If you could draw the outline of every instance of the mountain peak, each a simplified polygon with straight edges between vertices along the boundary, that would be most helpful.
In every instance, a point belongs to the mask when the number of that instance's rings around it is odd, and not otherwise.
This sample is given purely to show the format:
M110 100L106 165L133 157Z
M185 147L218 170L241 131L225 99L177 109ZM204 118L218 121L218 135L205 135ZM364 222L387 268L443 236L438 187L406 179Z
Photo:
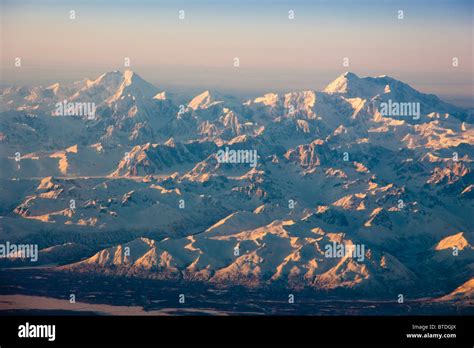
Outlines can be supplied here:
M109 85L113 84L114 85L118 84L122 77L122 73L120 71L116 70L112 71L101 74L100 76L93 80L88 80L86 84L86 88L88 88L100 85Z
M351 72L345 72L339 76L326 87L323 91L324 93L333 94L344 93L348 93L350 88L350 83L356 83L356 81L361 79L357 76L357 75Z
M95 83L97 83L109 81L119 81L119 80L131 82L130 81L135 78L140 78L135 72L129 69L127 69L123 71L123 72L119 70L115 70L104 73L94 80Z
M346 72L327 85L327 86L323 91L323 93L341 95L351 98L358 97L366 99L370 99L378 95L390 92L392 89L392 85L405 88L405 87L412 88L407 85L400 82L386 75L375 77L361 77L351 72Z
M463 250L465 248L470 246L463 234L463 232L459 232L459 233L445 237L435 246L435 250L440 251L440 250L458 248L459 250Z
M188 106L189 108L194 110L201 109L206 109L214 105L216 105L221 103L224 101L220 101L216 100L216 96L213 94L208 90L207 90L195 97L189 102Z
M56 90L60 87L59 82L58 84L57 82L45 88L51 90Z
M171 137L163 144L169 147L176 147L175 141L173 137Z
M162 100L166 100L167 98L166 92L164 90L163 92L157 93L153 98L153 99Z
M341 75L340 76L340 77L351 78L359 78L356 74L349 71L346 72Z
M139 98L151 98L156 95L159 91L156 87L141 78L138 74L129 69L122 71L116 70L107 72L101 75L94 80L89 80L89 79L82 83L83 87L70 98L75 99L83 98L87 100L93 99L98 105L105 101L106 104L110 104L126 97Z

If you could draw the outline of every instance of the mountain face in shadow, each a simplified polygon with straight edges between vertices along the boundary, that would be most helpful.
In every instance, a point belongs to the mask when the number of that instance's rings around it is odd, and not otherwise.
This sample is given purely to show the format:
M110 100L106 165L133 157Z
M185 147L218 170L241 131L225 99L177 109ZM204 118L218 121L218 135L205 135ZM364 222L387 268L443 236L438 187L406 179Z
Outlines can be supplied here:
M244 102L207 90L183 105L130 70L105 73L95 79L41 87L9 87L1 90L0 110L0 242L21 243L26 241L40 245L38 264L54 265L55 271L203 284L224 288L239 286L255 290L271 287L299 290L353 293L364 298L391 298L402 293L459 303L472 301L472 271L474 263L473 184L474 128L472 114L388 76L362 78L348 72L335 79L322 91L297 91L284 94L271 93ZM32 266L27 258L1 259L0 266Z

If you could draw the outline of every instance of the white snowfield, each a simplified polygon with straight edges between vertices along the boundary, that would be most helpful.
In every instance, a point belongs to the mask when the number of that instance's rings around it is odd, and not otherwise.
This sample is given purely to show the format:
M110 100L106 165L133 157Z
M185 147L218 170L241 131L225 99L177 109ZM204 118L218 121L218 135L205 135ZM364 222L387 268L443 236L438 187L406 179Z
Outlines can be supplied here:
M473 178L472 168L474 137L473 111L456 107L388 76L361 77L349 72L338 77L321 92L310 90L279 94L271 92L243 101L208 90L184 103L129 70L106 73L95 79L43 87L9 87L1 90L0 141L0 240L16 240L33 237L44 246L38 262L64 264L56 270L207 283L222 287L240 285L252 288L275 285L297 289L354 290L370 296L414 290L427 297L445 294L444 301L471 298L474 259ZM51 115L57 102L95 102L95 119ZM255 169L244 163L221 163L216 154L224 148L256 151L257 159ZM420 109L419 117L389 116L380 111L382 103L413 103ZM326 256L325 247L332 243L364 247L364 258Z

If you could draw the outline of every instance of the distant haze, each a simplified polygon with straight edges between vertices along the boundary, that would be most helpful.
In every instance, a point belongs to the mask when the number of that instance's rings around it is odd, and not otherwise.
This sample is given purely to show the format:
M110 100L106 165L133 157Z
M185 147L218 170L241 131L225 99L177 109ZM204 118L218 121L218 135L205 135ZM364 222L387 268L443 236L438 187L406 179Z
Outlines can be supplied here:
M473 97L472 5L470 1L315 1L310 3L302 1L120 1L108 2L86 1L81 2L4 0L1 5L1 84L32 85L92 78L106 71L123 70L125 57L129 57L132 69L161 89L194 90L216 89L251 94L263 91L319 90L344 71L353 71L362 76L375 76L386 74L406 82L423 92L455 96L460 100ZM21 57L22 67L14 68L15 57ZM453 56L459 59L459 67L452 67ZM349 68L342 65L344 56L349 58ZM75 10L76 20L69 19L70 10ZM179 10L184 10L185 20L178 19ZM234 57L239 57L240 67L234 67ZM296 17L291 21L288 16L291 9ZM403 20L398 19L398 10L403 10Z

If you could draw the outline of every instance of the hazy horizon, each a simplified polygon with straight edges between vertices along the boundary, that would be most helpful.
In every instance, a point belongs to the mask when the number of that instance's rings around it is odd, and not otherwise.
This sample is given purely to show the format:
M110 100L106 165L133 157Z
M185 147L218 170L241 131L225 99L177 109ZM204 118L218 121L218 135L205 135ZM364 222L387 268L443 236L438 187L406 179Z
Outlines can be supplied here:
M251 87L243 86L227 86L214 81L208 81L205 83L187 83L183 80L178 80L174 82L169 82L170 79L165 79L166 82L162 82L160 74L155 72L151 69L146 69L144 74L141 70L131 69L141 77L155 86L164 91L175 94L175 98L184 101L190 99L206 90L230 94L234 97L243 101L249 98L253 98L268 93L285 93L306 90L322 91L328 84L345 72L333 72L336 74L324 73L313 77L315 83L310 82L312 77L300 72L297 76L302 76L302 79L290 85L284 83L275 76L272 79L273 84L268 86L255 87L250 83ZM361 77L387 75L406 83L423 93L432 93L444 100L458 106L471 108L474 107L474 99L472 95L454 94L450 93L446 94L442 91L434 91L430 89L430 83L427 81L413 82L408 75L406 79L388 74L367 75L361 74L356 71L347 70ZM16 81L16 83L0 83L0 87L15 86L47 86L57 83L67 84L86 79L94 80L104 73L114 71L111 69L99 71L92 71L86 76L79 76L72 78L66 78L65 76L51 77L31 83L28 81ZM242 76L252 81L252 76L246 75ZM118 67L116 70L122 71L127 69ZM171 73L165 71L164 73L169 75ZM199 71L194 74L200 75ZM467 89L471 88L470 84ZM303 79L305 83L301 83Z
M468 100L473 98L472 53L472 14L468 1L400 1L376 3L369 1L318 1L313 3L276 1L251 2L181 1L171 3L143 1L117 1L112 9L103 2L38 1L2 1L2 44L1 85L41 85L92 78L110 70L124 70L124 57L130 57L130 68L159 88L191 91L209 89L253 95L266 91L282 92L296 90L320 90L344 71L351 71L360 76L377 76L385 74L407 83L421 91L442 96L455 96ZM14 66L15 57L21 57L21 69ZM452 57L459 58L459 66L452 67ZM343 57L349 57L349 66L342 66ZM69 10L75 10L75 20L69 19ZM234 57L239 57L240 67L234 67ZM185 11L183 21L178 18L180 9ZM397 19L399 10L404 10L403 19ZM294 11L294 19L290 20L288 16L290 10Z

